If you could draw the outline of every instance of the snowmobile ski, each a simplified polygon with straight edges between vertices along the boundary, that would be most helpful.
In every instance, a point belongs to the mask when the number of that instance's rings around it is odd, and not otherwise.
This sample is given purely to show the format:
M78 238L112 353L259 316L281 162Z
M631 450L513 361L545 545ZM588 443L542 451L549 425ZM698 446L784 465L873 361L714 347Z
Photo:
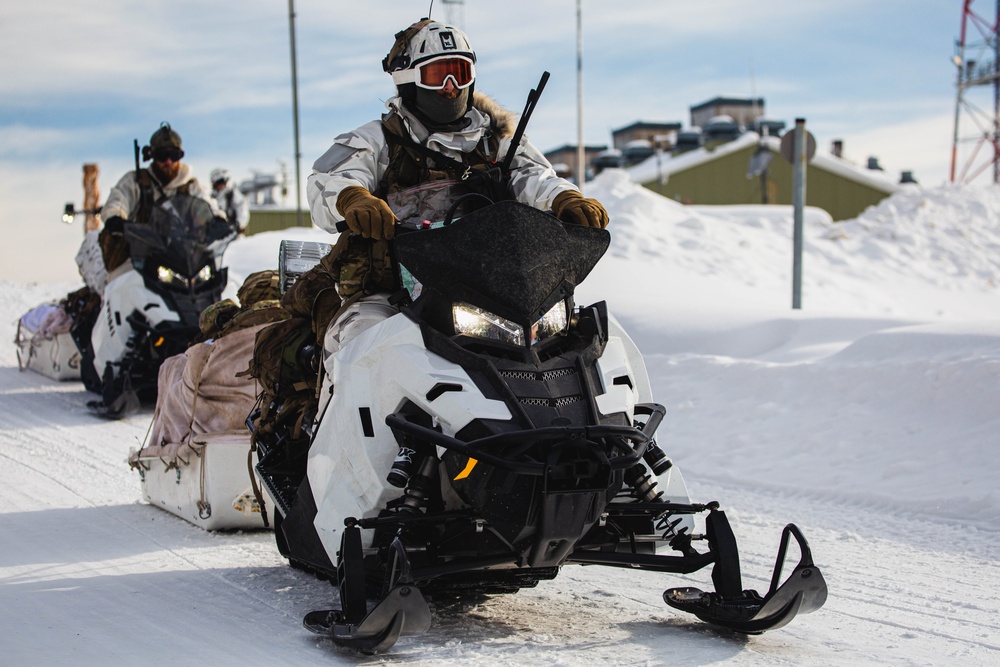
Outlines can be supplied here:
M312 632L327 635L337 644L370 654L383 651L394 645L401 635L422 634L431 627L431 612L422 594L413 583L405 551L397 537L390 548L391 565L386 570L386 586L392 586L369 613L365 600L364 569L360 532L358 525L351 525L343 532L338 569L342 610L319 610L308 613L303 620L304 627Z
M820 608L827 598L827 586L819 568L814 565L808 544L800 530L793 524L788 524L783 531L770 588L766 596L762 597L754 590L741 591L738 561L735 570L729 569L723 561L718 561L713 576L718 592L705 592L693 587L668 588L663 594L664 601L673 608L691 613L706 622L748 634L758 634L785 626L799 613L808 613ZM800 548L800 560L786 581L778 586L788 545L788 537L793 535ZM720 578L718 571L720 565L727 570ZM728 577L728 581L719 582L721 577Z
M110 420L119 420L126 416L138 412L141 406L138 396L133 391L126 391L121 393L118 397L109 403L100 400L88 401L86 405L87 410L92 414L99 417Z
M401 635L420 634L427 631L431 624L431 613L423 596L417 587L404 585L396 587L364 617L360 623L348 623L340 610L325 610L309 612L303 619L303 626L312 632L327 635L337 644L368 654L381 652L394 645Z

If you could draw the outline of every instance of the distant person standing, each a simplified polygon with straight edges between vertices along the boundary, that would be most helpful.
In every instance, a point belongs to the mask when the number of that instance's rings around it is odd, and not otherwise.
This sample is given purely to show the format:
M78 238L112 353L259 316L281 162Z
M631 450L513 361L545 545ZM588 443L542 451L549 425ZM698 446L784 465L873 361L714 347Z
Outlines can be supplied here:
M221 168L216 168L210 174L212 185L212 194L218 205L226 214L227 219L232 223L237 224L241 233L245 231L249 220L249 214L248 201L242 192L232 184L228 170Z

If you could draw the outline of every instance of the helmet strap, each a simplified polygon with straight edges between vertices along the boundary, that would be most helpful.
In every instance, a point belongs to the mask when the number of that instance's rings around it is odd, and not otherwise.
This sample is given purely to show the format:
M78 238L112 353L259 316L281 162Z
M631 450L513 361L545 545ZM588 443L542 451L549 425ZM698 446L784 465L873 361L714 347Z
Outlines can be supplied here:
M403 69L408 68L411 60L410 55L406 53L410 40L422 29L427 25L434 21L428 18L424 18L405 29L395 34L395 42L387 55L383 60L383 70L386 72L391 72L398 69Z

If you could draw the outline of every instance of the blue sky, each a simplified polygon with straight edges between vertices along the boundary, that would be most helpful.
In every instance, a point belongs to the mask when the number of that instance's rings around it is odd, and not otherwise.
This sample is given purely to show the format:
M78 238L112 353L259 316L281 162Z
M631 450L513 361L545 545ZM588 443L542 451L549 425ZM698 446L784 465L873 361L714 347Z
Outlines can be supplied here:
M255 171L276 171L283 160L294 177L288 3L281 0L216 1L36 0L0 5L0 63L0 228L18 243L4 244L0 279L75 279L73 256L83 232L58 222L64 202L82 203L81 164L98 162L104 194L132 164L132 139L144 142L164 119L183 136L188 161L203 180L215 166L225 166L240 180ZM846 157L862 164L873 154L891 175L910 169L923 184L936 185L947 179L955 108L955 67L951 60L961 23L962 0L623 0L619 2L584 0L584 142L609 145L611 131L639 120L689 122L689 107L719 95L762 96L769 116L791 124L802 116L824 152L835 138L844 141ZM378 117L394 89L380 64L397 31L427 13L428 0L296 0L297 50L302 178L336 135ZM576 0L465 0L463 25L479 55L477 86L517 113L544 69L553 74L527 131L542 151L576 141ZM44 263L18 249L22 242L46 248ZM996 12L992 1L976 0L972 7L984 16ZM446 18L447 7L438 0L435 17Z

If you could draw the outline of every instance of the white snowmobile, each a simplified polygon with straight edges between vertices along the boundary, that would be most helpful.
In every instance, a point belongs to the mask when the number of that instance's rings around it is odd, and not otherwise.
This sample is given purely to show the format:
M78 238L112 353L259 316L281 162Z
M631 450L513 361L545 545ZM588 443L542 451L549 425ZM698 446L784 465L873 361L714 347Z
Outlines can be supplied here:
M198 320L202 310L220 299L227 282L227 269L221 266L223 251L237 234L234 227L214 214L206 201L182 192L153 204L148 223L128 222L122 226L129 248L130 264L112 272L104 290L101 309L91 326L75 326L74 337L83 358L81 374L88 389L101 394L103 400L91 402L87 407L100 416L116 418L136 409L140 403L155 401L158 369L165 358L184 351L199 333Z
M573 293L610 245L608 231L565 224L546 213L509 201L485 207L443 227L413 231L400 227L394 244L404 286L411 275L416 285L395 295L400 312L349 341L335 356L333 378L327 378L307 452L289 451L282 442L259 443L257 470L275 508L275 534L280 552L293 564L333 580L339 587L340 609L313 611L304 618L305 627L365 653L386 650L402 635L426 632L432 619L425 596L506 594L556 576L563 564L582 563L687 574L713 564L714 593L679 587L664 592L666 603L715 624L752 634L783 626L797 614L821 608L828 590L801 531L789 523L783 533L772 584L766 595L743 590L735 537L718 503L692 504L680 472L653 439L666 410L653 402L640 352L601 303L575 307ZM801 558L783 584L779 582L790 536L797 541ZM705 532L694 531L697 515L704 515Z

